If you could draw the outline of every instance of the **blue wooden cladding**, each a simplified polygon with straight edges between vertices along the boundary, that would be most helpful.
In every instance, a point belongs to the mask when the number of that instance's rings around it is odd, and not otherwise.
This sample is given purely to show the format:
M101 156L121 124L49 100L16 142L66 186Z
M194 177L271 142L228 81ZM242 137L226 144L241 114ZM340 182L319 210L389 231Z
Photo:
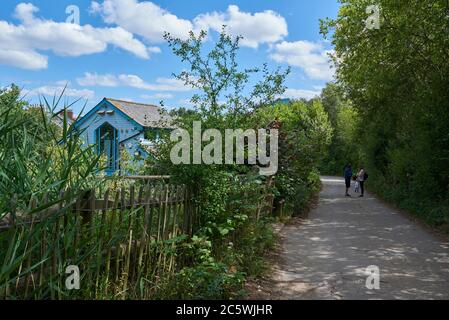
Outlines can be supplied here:
M149 153L144 145L148 145L148 141L145 140L145 132L149 130L157 131L160 129L170 129L171 118L157 106L105 98L99 103L77 122L75 126L79 130L83 130L83 141L85 145L96 145L95 150L100 154L104 154L106 159L106 174L110 175L120 169L120 156L121 150L126 150L131 157L139 157L138 163L143 163L143 159L148 158ZM143 140L147 143L142 144Z

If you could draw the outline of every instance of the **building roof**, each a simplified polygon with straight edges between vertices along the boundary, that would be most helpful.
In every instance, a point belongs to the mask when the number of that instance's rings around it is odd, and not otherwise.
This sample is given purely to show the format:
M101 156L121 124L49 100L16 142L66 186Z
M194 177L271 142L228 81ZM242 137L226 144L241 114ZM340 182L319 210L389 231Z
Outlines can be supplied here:
M163 128L173 128L171 116L164 111L158 106L127 101L108 98L104 99L109 102L136 122L144 127Z

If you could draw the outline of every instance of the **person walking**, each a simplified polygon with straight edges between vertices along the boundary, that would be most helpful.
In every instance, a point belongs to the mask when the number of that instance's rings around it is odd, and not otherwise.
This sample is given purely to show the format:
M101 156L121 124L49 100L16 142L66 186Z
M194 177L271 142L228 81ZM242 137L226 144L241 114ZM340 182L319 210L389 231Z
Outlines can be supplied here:
M347 164L344 169L344 176L345 180L346 192L345 196L347 197L351 197L350 193L349 195L349 190L351 186L351 181L353 174L352 168L351 164Z
M363 165L357 175L357 180L359 183L361 194L359 197L364 197L364 183L367 177L367 175L363 167Z

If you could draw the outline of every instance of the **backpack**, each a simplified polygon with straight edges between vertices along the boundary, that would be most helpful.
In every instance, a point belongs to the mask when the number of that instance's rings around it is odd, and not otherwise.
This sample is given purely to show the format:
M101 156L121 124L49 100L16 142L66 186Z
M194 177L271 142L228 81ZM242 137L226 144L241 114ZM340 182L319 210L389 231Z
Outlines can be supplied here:
M367 180L369 176L368 173L365 172L364 175L364 180Z

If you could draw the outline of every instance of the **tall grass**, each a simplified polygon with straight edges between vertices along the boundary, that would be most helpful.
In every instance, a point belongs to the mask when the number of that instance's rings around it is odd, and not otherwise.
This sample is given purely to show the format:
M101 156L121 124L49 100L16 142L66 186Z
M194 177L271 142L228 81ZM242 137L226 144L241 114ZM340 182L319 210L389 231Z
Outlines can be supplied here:
M31 107L20 99L20 91L15 85L5 90L0 91L0 225L0 236L0 296L9 296L12 286L21 287L22 275L44 274L42 267L48 256L37 262L30 252L36 252L46 246L44 235L55 228L55 224L64 213L65 205L75 200L79 191L95 187L100 182L94 176L98 170L99 158L90 147L82 147L82 132L76 131L73 126L68 124L66 109L72 105L59 106L64 92L50 102L43 98L39 107ZM54 124L53 119L58 116L56 110L64 110L61 127ZM59 208L53 216L47 217L42 214L52 207ZM50 297L46 289L42 289L35 297ZM43 282L45 278L41 277L29 280ZM51 248L51 250L60 250L66 243L60 243L60 248ZM48 279L50 287L54 286L53 279ZM60 190L65 190L63 195ZM7 229L7 225L13 226Z
M61 98L55 99L50 103L44 98L40 107L31 108L19 99L19 90L14 87L8 91L0 93L0 178L0 219L10 210L13 201L18 214L27 207L32 197L38 197L47 194L50 199L58 199L60 190L76 190L92 188L98 182L94 175L98 170L99 157L94 152L91 147L82 148L82 132L74 130L73 124L69 126L65 111L63 115L62 127L55 125L52 120L56 117L55 111L59 109L65 110L72 105L59 106Z

